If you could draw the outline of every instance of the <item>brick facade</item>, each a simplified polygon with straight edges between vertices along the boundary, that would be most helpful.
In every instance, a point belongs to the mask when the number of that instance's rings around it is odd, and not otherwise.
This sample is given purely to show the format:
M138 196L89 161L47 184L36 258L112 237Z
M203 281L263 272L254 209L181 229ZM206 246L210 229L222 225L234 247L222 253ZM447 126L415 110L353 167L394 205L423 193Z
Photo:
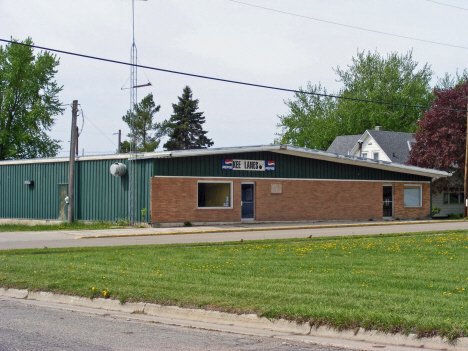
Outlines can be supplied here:
M382 193L383 185L393 185L394 199L394 218L422 218L430 216L430 183L410 183L414 184L422 184L422 207L410 208L404 207L403 200L404 183L396 182L364 181L338 181L283 179L258 179L167 177L152 177L151 182L151 223L194 222L232 222L241 221L241 182L246 181L255 183L255 221L320 220L344 220L348 219L357 220L382 219L383 213L382 205L383 197ZM198 209L197 180L232 181L233 187L233 208L211 209ZM272 193L272 183L281 184L282 192L278 194Z

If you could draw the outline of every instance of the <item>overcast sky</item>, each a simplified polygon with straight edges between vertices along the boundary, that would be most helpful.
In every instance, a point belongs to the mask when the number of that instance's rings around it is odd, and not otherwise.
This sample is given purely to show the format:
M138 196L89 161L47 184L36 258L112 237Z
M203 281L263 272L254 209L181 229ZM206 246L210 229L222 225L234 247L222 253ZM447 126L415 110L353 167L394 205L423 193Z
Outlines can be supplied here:
M244 0L240 2L227 0L150 0L135 2L135 40L141 65L258 84L293 89L320 82L331 93L340 87L332 68L348 66L358 50L377 51L383 55L393 52L404 53L413 50L413 56L421 68L427 61L435 73L433 83L447 72L451 74L467 68L468 43L466 39L466 23L468 4L461 0L326 0ZM35 45L115 60L129 62L132 39L132 2L128 0L0 0L0 38L23 40L30 35ZM138 89L138 101L152 91L156 103L162 106L155 118L160 121L169 118L184 86L189 85L206 118L204 128L217 147L271 144L274 140L279 116L288 112L283 100L293 98L292 93L249 87L154 71L138 69L138 84L151 82L153 86ZM60 62L56 79L64 88L59 98L66 105L77 99L84 115L79 117L78 126L83 129L79 142L80 154L91 155L115 153L117 146L117 132L121 128L124 139L129 129L121 119L130 106L130 92L120 88L129 86L130 68L126 66L59 54ZM69 106L62 116L58 116L50 136L62 140L60 156L69 155L71 112ZM372 31L382 32L463 47L457 48L377 33ZM246 4L269 8L275 11L250 6ZM350 27L366 28L371 32Z

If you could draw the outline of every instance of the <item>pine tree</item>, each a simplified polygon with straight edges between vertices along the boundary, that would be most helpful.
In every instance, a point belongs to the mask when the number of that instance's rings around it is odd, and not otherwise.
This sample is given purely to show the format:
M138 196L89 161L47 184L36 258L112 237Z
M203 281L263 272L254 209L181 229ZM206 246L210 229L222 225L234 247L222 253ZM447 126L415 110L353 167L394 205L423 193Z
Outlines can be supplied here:
M174 111L169 120L167 126L169 139L164 145L164 149L169 150L200 149L209 147L213 145L213 141L206 137L207 131L204 131L202 126L205 122L205 117L203 116L203 112L197 112L199 99L193 100L192 96L192 92L189 86L186 86L183 90L182 97L178 97L179 101L178 104L172 104Z
M135 104L135 115L129 110L126 115L122 117L122 120L127 123L130 128L130 133L126 136L130 137L130 141L123 141L121 147L121 151L125 153L130 151L131 147L137 151L148 152L154 151L159 146L161 137L164 133L164 127L161 123L153 122L153 117L160 109L160 105L156 106L154 102L152 93L150 93L137 104ZM136 146L134 145L134 141L136 141Z

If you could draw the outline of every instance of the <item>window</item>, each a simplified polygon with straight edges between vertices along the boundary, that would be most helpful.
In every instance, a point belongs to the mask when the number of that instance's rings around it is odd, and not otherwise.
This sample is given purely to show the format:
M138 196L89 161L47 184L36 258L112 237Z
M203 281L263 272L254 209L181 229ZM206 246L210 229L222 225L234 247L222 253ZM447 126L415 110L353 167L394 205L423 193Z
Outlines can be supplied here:
M378 152L374 152L373 155L373 159L375 160L379 160L379 153Z
M446 204L463 204L464 196L463 192L459 194L454 192L452 193L444 193L443 196L443 203Z
M404 206L407 207L421 207L422 205L422 196L421 185L404 185Z
M198 181L198 208L232 208L232 182Z
M367 152L363 152L361 157L363 158L367 158Z

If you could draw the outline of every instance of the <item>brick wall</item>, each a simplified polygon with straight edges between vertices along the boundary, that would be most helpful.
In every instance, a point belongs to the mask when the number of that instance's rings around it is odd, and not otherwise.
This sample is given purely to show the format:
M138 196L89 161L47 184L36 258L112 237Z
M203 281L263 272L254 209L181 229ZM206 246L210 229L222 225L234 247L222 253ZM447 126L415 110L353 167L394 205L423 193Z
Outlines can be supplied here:
M247 179L255 183L255 219L259 221L300 220L307 220L320 219L324 220L345 219L382 219L383 214L382 205L383 197L382 192L383 184L394 184L394 218L422 218L430 215L430 184L423 184L423 206L418 208L407 208L403 206L403 183L381 182L337 181L305 180ZM152 177L151 182L151 222L232 222L241 220L241 187L242 179L222 179L159 177ZM233 209L197 209L197 180L227 180L233 182ZM271 183L281 184L282 194L273 194L271 190Z
M430 216L430 184L426 183L422 183L422 207L404 207L404 187L405 183L394 183L394 218L410 219L424 218Z

